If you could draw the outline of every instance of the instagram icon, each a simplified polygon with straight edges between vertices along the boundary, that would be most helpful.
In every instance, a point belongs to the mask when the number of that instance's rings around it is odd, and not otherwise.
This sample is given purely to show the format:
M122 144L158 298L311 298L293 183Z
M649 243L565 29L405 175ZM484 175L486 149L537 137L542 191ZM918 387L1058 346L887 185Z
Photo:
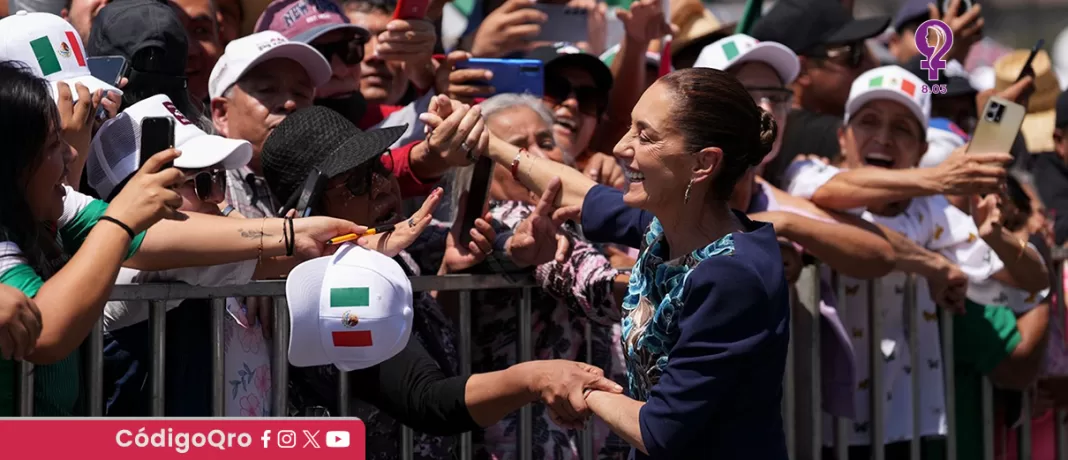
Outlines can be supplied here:
M278 432L277 443L278 448L291 449L296 447L296 433L292 430L283 430Z

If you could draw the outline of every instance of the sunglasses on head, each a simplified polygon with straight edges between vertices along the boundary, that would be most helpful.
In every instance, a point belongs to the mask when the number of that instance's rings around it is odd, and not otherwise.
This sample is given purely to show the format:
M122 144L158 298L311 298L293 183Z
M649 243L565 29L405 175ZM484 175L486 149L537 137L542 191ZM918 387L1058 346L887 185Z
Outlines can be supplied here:
M193 183L196 196L202 201L208 202L213 198L219 198L224 192L226 185L226 172L223 170L204 170L198 172L185 181Z
M861 42L834 47L830 47L822 54L818 54L813 57L835 61L854 69L860 67L864 57L865 45Z
M582 114L597 117L604 113L607 106L607 95L601 89L591 86L575 86L565 78L557 76L546 76L544 88L544 99L555 105L559 105L573 96L578 103L579 110Z
M362 37L357 35L348 40L343 40L326 43L312 44L311 46L321 53L329 63L333 56L337 56L345 65L356 65L361 63L364 57L364 46L367 42Z
M378 175L384 177L389 177L392 173L379 157L364 163L351 170L345 181L345 186L350 193L355 197L365 196L370 193L374 175ZM392 155L390 151L388 160L392 165Z

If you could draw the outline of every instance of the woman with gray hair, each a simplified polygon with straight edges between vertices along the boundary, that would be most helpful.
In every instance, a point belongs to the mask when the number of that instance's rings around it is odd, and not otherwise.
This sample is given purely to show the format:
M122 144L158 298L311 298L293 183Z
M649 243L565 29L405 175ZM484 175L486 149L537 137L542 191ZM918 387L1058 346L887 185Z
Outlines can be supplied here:
M606 377L623 382L623 366L619 337L612 327L620 321L620 300L625 292L628 276L614 269L608 257L598 248L583 238L576 228L566 224L559 229L558 239L566 239L571 248L566 256L558 252L556 260L533 267L540 288L532 291L533 358L585 361L603 369ZM553 138L553 117L539 98L525 94L500 94L480 103L486 124L493 134L539 157L548 159L565 158ZM486 372L502 369L515 363L517 311L521 298L517 291L475 291L475 311L473 372ZM507 168L497 164L490 190L489 212L493 215L498 233L518 229L534 211L538 199L512 177ZM580 432L554 424L545 405L534 405L534 458L579 459ZM517 414L512 414L487 430L480 451L493 458L509 458L515 454L518 423ZM594 427L595 458L613 458L625 456L630 447L598 420ZM496 251L488 257L495 258L488 266L495 271L506 271L506 251ZM591 335L591 347L587 347L585 336L587 329Z

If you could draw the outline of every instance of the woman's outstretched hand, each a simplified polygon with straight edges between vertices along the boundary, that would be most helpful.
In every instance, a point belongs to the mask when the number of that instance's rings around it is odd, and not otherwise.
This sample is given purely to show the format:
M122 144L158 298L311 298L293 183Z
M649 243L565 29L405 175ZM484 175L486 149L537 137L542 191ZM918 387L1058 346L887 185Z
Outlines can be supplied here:
M590 411L585 401L585 393L587 389L617 393L622 393L623 389L620 385L604 377L603 370L588 364L563 360L535 360L517 364L516 368L521 368L530 386L529 391L550 407L552 421L565 428L581 428Z
M368 249L374 250L390 257L394 257L415 242L417 238L431 223L433 213L442 199L443 191L440 187L432 191L418 211L413 214L410 218L395 225L395 229L391 232L360 238L357 244Z
M554 260L559 263L564 263L569 256L571 245L567 236L559 232L561 225L575 216L574 207L554 211L553 205L562 187L559 179L553 179L539 200L533 213L521 222L506 245L506 249L512 261L520 267L540 265Z

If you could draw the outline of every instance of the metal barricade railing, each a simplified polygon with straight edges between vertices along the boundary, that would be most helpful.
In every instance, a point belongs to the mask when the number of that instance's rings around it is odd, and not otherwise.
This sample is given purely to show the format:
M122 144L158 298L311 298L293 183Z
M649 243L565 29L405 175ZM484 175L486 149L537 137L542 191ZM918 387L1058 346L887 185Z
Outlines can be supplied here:
M260 296L274 298L275 318L272 334L272 388L271 412L276 416L288 416L287 400L289 321L284 282L276 281L224 287L198 287L181 284L118 285L114 287L110 300L150 301L151 363L149 376L151 415L164 416L166 337L166 299L211 299L212 381L212 415L224 416L226 395L223 348L226 298ZM820 311L822 274L818 265L806 265L792 291L791 337L783 385L783 414L791 460L815 460L823 458L824 440L820 372ZM531 361L533 351L531 289L536 286L532 278L514 279L499 275L411 276L413 291L458 291L459 303L457 322L461 373L471 373L472 291L492 289L522 289L522 295L517 314L518 362ZM881 349L882 323L875 307L879 298L880 280L867 281L867 293L870 364L870 429L873 460L884 459L885 404ZM956 411L953 348L953 313L942 310L940 320L947 433L945 460L956 460ZM100 416L104 411L103 388L102 329L99 320L86 342L86 365L87 415ZM985 377L982 384L983 459L1002 458L994 452L994 423L993 386ZM33 365L20 361L16 367L16 411L23 416L33 415ZM852 421L835 417L832 424L830 448L838 460L849 460L849 441L852 436ZM909 443L910 459L919 460L921 450L918 372L912 372L912 438ZM533 436L531 406L521 408L517 451L519 460L531 460ZM902 309L907 313L909 331L918 331L917 296L916 277L906 276ZM1019 460L1030 460L1030 400L1025 393L1022 403L1024 416L1017 438ZM1056 412L1056 459L1068 460L1068 414L1063 410ZM845 306L846 285L835 272L829 281L838 299L837 314L845 325L851 313ZM339 415L350 415L351 393L347 373L339 374ZM593 459L592 419L581 436L581 459ZM402 433L401 458L412 459L414 433L405 427ZM474 451L470 432L460 437L460 459L471 459ZM1060 262L1054 284L1058 308L1065 309ZM919 342L915 333L908 335L909 358L918 363ZM588 362L594 354L589 321L585 331L585 355Z

